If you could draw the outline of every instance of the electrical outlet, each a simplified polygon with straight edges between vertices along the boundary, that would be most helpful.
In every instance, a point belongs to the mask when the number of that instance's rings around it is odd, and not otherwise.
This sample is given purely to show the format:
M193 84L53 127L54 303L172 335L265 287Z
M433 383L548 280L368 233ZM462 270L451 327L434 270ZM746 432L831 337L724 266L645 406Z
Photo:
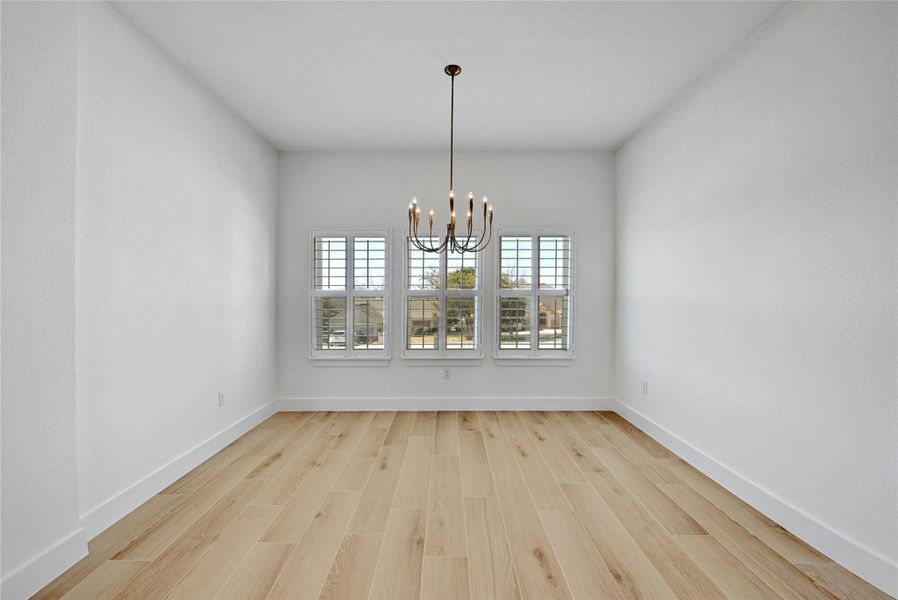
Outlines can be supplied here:
M648 391L648 383L647 381L643 381L642 384L642 393L643 395L647 395Z
M443 378L446 379L450 379L451 377L451 373L450 369L446 368L443 371Z
M218 395L218 406L221 407L225 405L225 401L224 392L219 390Z

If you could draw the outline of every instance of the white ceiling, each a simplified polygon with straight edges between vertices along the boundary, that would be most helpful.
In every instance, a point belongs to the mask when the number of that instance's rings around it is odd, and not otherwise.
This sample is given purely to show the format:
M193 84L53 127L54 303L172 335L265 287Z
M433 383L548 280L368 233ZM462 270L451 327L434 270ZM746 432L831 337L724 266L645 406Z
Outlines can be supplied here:
M456 147L471 149L614 149L626 140L783 6L780 2L248 2L149 2L115 2L117 9L280 149L442 149L448 142L449 79L442 68L452 61L464 69L456 84Z

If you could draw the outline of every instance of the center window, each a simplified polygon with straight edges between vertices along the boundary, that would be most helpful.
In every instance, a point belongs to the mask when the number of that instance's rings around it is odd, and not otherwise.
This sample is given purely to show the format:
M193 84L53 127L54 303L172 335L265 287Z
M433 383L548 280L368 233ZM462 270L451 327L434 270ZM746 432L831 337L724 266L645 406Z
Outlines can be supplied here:
M406 358L481 358L481 328L482 292L479 253L429 253L419 250L407 240L406 244L405 293L405 341L402 354Z

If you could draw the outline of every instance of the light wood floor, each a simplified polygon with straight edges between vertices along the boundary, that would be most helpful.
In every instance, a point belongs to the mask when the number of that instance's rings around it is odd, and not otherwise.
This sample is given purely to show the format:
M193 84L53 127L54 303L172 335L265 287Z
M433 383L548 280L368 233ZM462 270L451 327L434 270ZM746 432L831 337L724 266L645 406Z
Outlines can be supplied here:
M376 413L278 413L181 478L90 542L90 554L37 594L37 598L121 599L438 598L655 598L659 599L888 598L721 488L616 414L541 412L380 412Z

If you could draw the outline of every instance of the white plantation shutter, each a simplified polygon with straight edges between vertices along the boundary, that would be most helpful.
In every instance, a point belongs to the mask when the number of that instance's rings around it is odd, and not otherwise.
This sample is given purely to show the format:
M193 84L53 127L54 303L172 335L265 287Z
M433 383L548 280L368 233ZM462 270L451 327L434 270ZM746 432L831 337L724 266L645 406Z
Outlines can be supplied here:
M481 357L481 318L483 299L480 253L427 253L419 250L406 238L405 261L403 358L461 359Z
M311 358L316 359L389 359L389 281L390 237L388 231L351 231L313 230L312 235L311 332Z
M496 337L495 354L497 358L545 358L556 359L573 357L572 323L573 319L573 257L573 230L537 230L499 230L496 283Z

